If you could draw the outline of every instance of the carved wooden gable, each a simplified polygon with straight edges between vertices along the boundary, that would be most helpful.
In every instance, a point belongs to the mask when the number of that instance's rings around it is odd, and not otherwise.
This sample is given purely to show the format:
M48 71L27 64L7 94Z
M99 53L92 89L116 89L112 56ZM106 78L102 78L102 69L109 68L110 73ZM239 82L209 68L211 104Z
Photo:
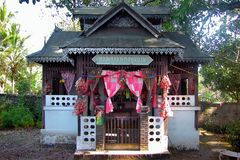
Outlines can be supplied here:
M106 26L110 28L138 28L140 26L138 22L128 15L124 14L120 14L118 15L112 18L114 19L110 20Z
M120 4L116 6L111 9L104 15L95 22L92 27L89 28L85 33L85 34L87 37L91 35L100 28L140 28L140 27L145 29L155 37L157 38L162 36L161 35L152 25L152 24L141 15L139 14L126 4L124 3L120 3Z

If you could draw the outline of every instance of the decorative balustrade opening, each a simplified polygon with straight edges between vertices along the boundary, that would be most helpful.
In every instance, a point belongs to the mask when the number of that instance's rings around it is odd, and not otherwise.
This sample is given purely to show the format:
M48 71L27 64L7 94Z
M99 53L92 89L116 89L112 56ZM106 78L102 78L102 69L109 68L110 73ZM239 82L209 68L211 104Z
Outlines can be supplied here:
M195 96L193 95L168 95L168 99L171 107L179 107L177 106L181 107L179 106L184 107L189 107L187 106L191 107L189 106L194 107L195 105ZM162 101L162 96L159 96L158 99L158 103L161 103Z
M61 106L68 107L73 107L75 105L77 98L77 96L75 95L46 95L46 106L57 107L63 107Z

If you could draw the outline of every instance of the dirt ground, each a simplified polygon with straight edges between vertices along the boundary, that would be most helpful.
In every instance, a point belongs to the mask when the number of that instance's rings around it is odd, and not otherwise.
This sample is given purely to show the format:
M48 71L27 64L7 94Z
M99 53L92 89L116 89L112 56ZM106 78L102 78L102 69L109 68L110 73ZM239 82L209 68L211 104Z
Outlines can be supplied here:
M60 160L70 160L74 159L73 153L75 152L75 145L62 145L48 146L39 144L40 130L38 129L26 129L24 130L16 130L0 131L0 160ZM218 152L215 151L215 149L229 148L230 146L225 140L224 135L213 134L204 130L200 130L200 151L178 151L174 149L170 150L171 154L169 159L172 160L218 160ZM104 157L99 159L114 159L137 160L158 159L162 159L164 158L156 157L108 157L110 158ZM95 160L100 158L94 158Z

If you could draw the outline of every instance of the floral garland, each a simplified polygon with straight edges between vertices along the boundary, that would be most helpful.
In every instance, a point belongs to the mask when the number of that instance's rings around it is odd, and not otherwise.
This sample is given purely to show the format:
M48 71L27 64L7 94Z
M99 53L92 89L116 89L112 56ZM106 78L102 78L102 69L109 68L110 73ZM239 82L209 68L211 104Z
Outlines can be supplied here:
M77 91L79 95L85 95L87 93L89 84L88 81L83 80L85 79L79 78L76 82L75 84L76 90Z
M78 116L79 116L83 113L84 113L86 107L86 103L81 99L79 98L74 106L74 113Z
M170 105L167 98L168 94L168 90L170 89L171 83L171 82L168 76L166 74L162 79L159 85L160 85L160 86L163 90L163 100L161 104L159 105L158 110L161 118L162 116L165 119L170 116L173 116L173 112L171 110Z
M169 79L168 75L165 75L162 79L160 83L160 87L164 90L166 90L170 89L171 83L170 79Z
M78 116L79 116L84 113L86 106L85 96L83 95L86 95L88 91L89 85L88 81L83 80L85 79L79 78L76 82L75 84L76 90L78 94L79 95L75 105L74 106L74 113Z

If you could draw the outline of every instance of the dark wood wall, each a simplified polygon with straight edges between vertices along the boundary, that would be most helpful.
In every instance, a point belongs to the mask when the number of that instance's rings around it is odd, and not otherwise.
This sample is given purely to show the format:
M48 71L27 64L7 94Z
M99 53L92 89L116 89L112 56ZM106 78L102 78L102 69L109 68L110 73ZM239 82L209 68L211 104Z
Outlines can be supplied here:
M72 57L75 61L75 62L74 66L69 63L47 63L43 64L43 88L45 88L45 83L47 80L50 81L61 79L61 71L70 70L76 72L75 81L80 77L87 74L89 70L96 68L101 68L107 70L107 69L112 70L121 70L134 71L139 70L145 68L152 69L157 75L161 75L169 73L174 74L181 74L181 82L186 81L186 79L188 79L193 78L194 86L195 86L194 93L196 96L196 102L198 101L197 98L198 92L197 88L198 82L198 65L197 63L193 63L175 62L171 64L169 63L171 57L164 55L150 55L153 60L153 62L146 66L122 65L96 65L92 60L92 58L96 55L90 54L85 54L80 55L76 55ZM74 86L70 94L75 94L75 91ZM64 91L61 91L61 88L58 88L61 92L58 94L64 94ZM186 93L183 91L179 93L181 94ZM190 93L190 91L187 92Z

